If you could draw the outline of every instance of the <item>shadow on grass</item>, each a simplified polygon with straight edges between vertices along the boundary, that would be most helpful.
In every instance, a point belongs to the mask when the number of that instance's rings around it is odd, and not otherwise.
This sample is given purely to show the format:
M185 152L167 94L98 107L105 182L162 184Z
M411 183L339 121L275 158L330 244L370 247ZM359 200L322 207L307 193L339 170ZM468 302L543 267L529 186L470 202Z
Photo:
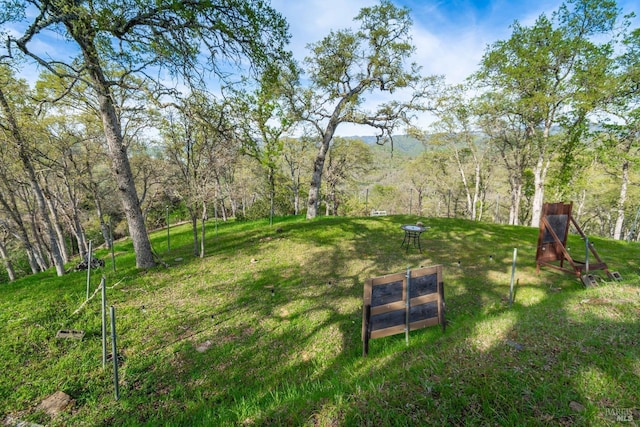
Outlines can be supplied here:
M181 393L203 393L199 401L174 422L205 425L211 421L246 425L293 424L403 424L418 422L434 425L495 421L505 423L536 422L581 423L612 402L625 402L623 395L591 404L583 391L589 387L581 375L592 370L612 376L617 369L632 373L637 355L615 366L605 362L621 350L605 346L606 340L596 340L592 348L575 353L573 347L591 333L597 323L568 321L561 294L550 291L536 303L506 311L506 286L494 286L493 270L508 271L511 260L511 247L504 247L504 236L496 236L495 228L479 226L472 230L455 220L431 220L432 227L423 239L423 254L400 249L400 225L414 218L391 217L344 221L327 219L310 224L291 224L280 238L300 241L322 249L306 264L286 269L268 268L241 279L235 286L236 297L217 314L234 327L221 327L207 335L214 344L206 353L197 353L191 343L182 343L180 366L190 366L176 383L181 385ZM362 283L367 277L399 271L399 265L428 265L445 264L445 283L448 274L456 284L447 289L449 332L444 336L432 330L415 332L411 347L405 348L402 336L372 342L372 352L381 352L366 359L361 358L360 332ZM242 252L265 241L270 233L255 232L220 240L217 250ZM516 229L509 246L521 247L520 256L532 258L536 229L524 234ZM599 330L635 332L633 323L600 322ZM563 332L563 336L549 336L543 325L554 323L553 332ZM346 268L355 258L362 262L355 271ZM196 383L198 391L183 387L191 381ZM151 420L168 420L162 415L149 415ZM340 229L338 233L326 234L328 227ZM618 385L614 375L610 387L612 392ZM590 361L592 352L605 355ZM176 373L171 363L166 374ZM629 384L638 384L637 376Z
M86 416L95 425L333 425L584 424L606 422L609 410L632 408L639 398L638 358L637 285L608 285L601 290L585 290L561 274L544 272L536 277L533 262L537 230L494 226L449 219L422 219L431 228L422 237L423 252L400 249L402 223L415 223L417 217L397 216L372 218L325 218L310 222L287 222L279 233L267 225L220 228L218 236L208 240L207 259L189 258L190 242L172 248L171 255L184 255L184 268L166 272L161 268L126 285L117 299L122 319L122 347L126 357L122 372L121 401L106 406L99 421L86 398L76 417ZM365 278L443 263L448 325L445 335L436 327L413 332L407 348L402 335L372 341L369 357L363 359L360 335L363 285ZM521 282L516 302L510 311L506 302L513 246L519 248ZM90 395L91 391L75 383L74 396ZM619 289L625 289L632 304L620 304Z

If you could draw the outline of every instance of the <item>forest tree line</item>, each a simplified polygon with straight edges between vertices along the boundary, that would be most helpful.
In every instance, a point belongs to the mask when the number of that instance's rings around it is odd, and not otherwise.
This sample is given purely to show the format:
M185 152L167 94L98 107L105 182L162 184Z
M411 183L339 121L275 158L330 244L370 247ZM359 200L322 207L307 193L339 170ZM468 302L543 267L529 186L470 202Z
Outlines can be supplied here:
M476 72L460 85L448 85L444 76L427 76L410 60L417 47L411 43L411 12L386 0L364 9L353 19L358 29L335 30L309 47L309 56L298 63L286 49L289 38L287 22L267 4L236 0L221 2L160 2L145 6L133 1L91 3L61 1L29 4L1 1L0 29L20 22L24 32L0 31L5 40L0 58L0 250L8 280L54 267L60 276L75 253L85 257L89 241L110 244L110 236L131 236L139 268L150 268L157 263L147 230L166 225L167 216L192 223L194 255L204 256L206 220L252 219L277 215L367 215L372 209L426 216L449 216L537 227L544 201L575 201L574 215L588 233L620 239L638 240L638 159L640 120L640 31L614 1L568 0L549 16L541 14L531 26L513 23L511 37L488 45ZM42 55L32 46L52 32L64 35L75 54ZM335 131L346 122L374 128L375 138L336 138ZM19 77L27 66L42 70L33 84ZM365 99L373 95L385 100L372 107Z

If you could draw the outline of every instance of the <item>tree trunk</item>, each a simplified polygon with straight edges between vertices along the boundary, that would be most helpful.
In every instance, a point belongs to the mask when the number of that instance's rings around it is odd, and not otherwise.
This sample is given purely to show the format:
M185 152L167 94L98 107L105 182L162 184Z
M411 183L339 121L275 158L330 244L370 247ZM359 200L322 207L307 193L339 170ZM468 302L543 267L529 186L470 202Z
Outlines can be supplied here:
M532 211L531 226L534 227L540 227L539 226L544 198L544 187L547 170L550 162L541 156L538 159L537 163L533 170L534 178L534 195L532 205Z
M513 182L514 180L510 178L511 184L511 190L509 218L508 225L519 225L520 202L522 195L522 184L520 183Z
M206 202L203 202L202 212L201 225L201 229L200 250L200 258L204 258L205 252L205 236L206 232L205 225L207 218L207 209Z
M25 244L25 249L27 256L29 265L33 274L35 274L41 271L41 270L37 261L36 258L33 246L30 243L28 247Z
M275 172L274 167L269 166L268 168L267 177L269 189L270 205L270 215L269 217L270 221L270 225L272 225L275 212L275 207L274 209L275 201Z
M580 194L578 200L575 204L572 214L573 218L579 223L580 223L582 216L583 210L585 205L587 193L586 189L583 189Z
M8 256L5 245L1 241L0 244L0 255L4 261L7 272L9 279L10 283L11 282L15 281L16 277L12 262Z
M469 216L469 219L475 220L475 210L474 206L476 194L472 196L469 185L459 153L457 148L454 145L453 149L457 167L461 178L462 183L465 193L466 202Z
M627 190L629 178L629 161L624 159L622 167L622 179L617 205L617 216L613 236L614 239L619 240L623 239L622 232L625 215L625 209L624 211L627 195Z
M79 255L83 260L88 250L88 245L84 231L82 227L77 206L72 206L72 214L66 213L67 220L73 237L76 241Z
M43 248L42 236L40 232L36 226L36 218L33 212L31 212L31 227L34 240L33 252L35 260L39 266L39 271L46 271L50 266L50 264L44 255L46 252Z
M319 205L319 195L326 156L329 149L336 126L332 122L328 126L326 131L323 136L322 142L315 160L312 177L309 190L308 202L306 219L311 219L317 217Z
M8 201L0 191L0 202L13 220L17 228L15 235L21 242L26 252L29 265L33 274L40 272L39 266L35 258L33 247L26 228L20 214L17 210L15 198L13 193L9 193L9 199ZM7 183L6 176L2 175L3 180ZM12 204L8 204L10 200Z
M534 179L534 195L531 208L532 217L531 218L531 226L535 227L539 227L542 209L544 201L544 187L547 171L550 163L550 159L545 159L546 153L546 148L549 143L549 138L554 115L554 110L552 109L550 116L546 119L542 137L542 146L538 155L537 163L533 169ZM534 136L534 132L531 128L528 133L530 136Z
M295 187L294 190L294 215L298 215L300 212L300 196L298 187Z
M328 182L327 185L326 209L326 216L332 215L333 216L337 216L337 192L335 184L332 182Z
M127 153L127 147L123 139L121 127L114 103L110 87L104 75L93 40L85 34L77 34L87 29L81 29L71 28L70 32L81 47L89 74L93 82L93 87L96 92L111 164L111 170L115 180L119 196L123 206L128 225L129 232L133 245L136 258L136 266L143 269L150 268L156 265L138 197L134 179Z
M222 218L223 222L226 222L228 218L227 217L226 207L224 202L224 198L223 196L220 200L220 209L222 214Z
M91 193L96 209L96 214L99 220L101 232L108 249L111 249L112 242L111 239L111 232L104 220L104 212L102 205L98 183L94 180L94 176L92 170L92 164L87 158L85 165L88 176L88 184L84 184L84 188ZM77 209L73 211L75 215Z
M219 199L224 201L225 194L229 197L230 211L231 217L236 217L239 209L237 197L233 197L235 193L232 188L227 181L224 186L221 185L218 177L216 175L216 193L214 199L214 204L217 210L217 204ZM241 208L244 215L244 194L240 198L240 202ZM225 211L223 221L227 221L227 215Z
M96 196L94 199L94 203L96 207L96 214L99 220L102 235L106 244L108 249L111 249L112 241L111 243L110 236L108 226L104 220L104 216L100 200Z
M194 256L199 256L198 232L197 227L198 220L197 215L195 209L191 211L192 235L193 233L193 246Z
M474 153L475 177L475 182L473 198L473 204L472 219L480 222L482 213L478 211L478 204L481 203L481 186L482 188L481 182L482 178L481 171L481 165L477 160Z
M237 200L232 197L231 196L230 201L231 217L236 217L238 209L238 205ZM214 206L216 206L216 211L217 209L217 197L216 195ZM217 219L217 215L216 213L216 217Z
M52 221L53 226L56 234L61 255L64 263L67 263L69 260L69 256L68 251L66 245L64 233L60 224L60 220L58 214L58 212L55 208L49 189L45 189L45 198L48 209L51 215Z
M78 253L81 259L84 259L88 251L88 247L85 247L86 243L84 234L81 229L79 232L75 227L71 228L72 239L75 239L78 250ZM72 254L73 252L73 243L72 245Z
M26 141L24 140L12 111L4 95L4 93L0 88L0 106L5 112L12 136L17 146L19 157L25 169L33 191L35 195L40 213L47 232L50 243L50 250L58 277L65 274L64 264L49 215L48 216L47 208L42 189L38 180L26 147Z
M289 175L291 179L291 184L289 187L293 194L294 215L298 215L300 212L300 176L299 169L292 165L292 162L287 155L285 159L289 167Z
M65 187L67 192L67 196L69 200L69 204L71 209L71 213L66 212L66 217L72 232L78 244L78 251L82 259L84 259L85 255L88 251L88 245L84 231L81 224L80 213L78 207L78 198L72 184L65 174L64 179Z

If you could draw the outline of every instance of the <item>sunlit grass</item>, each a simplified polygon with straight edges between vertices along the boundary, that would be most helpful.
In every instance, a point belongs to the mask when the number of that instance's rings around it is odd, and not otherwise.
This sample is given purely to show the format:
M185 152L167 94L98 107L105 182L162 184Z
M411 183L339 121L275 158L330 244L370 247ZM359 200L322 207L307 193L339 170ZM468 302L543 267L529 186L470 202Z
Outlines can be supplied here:
M208 224L205 258L194 257L189 224L171 227L171 251L167 251L166 229L152 234L152 245L167 265L144 272L136 270L130 241L116 244L117 272L113 272L109 253L97 251L107 262L105 269L93 271L92 292L104 274L108 288L108 303L117 309L120 356L120 400L115 401L111 365L102 368L99 297L74 313L86 299L86 272L77 272L58 279L51 271L0 287L0 334L0 419L15 418L50 425L491 425L601 424L609 422L606 413L612 408L636 408L640 397L640 285L637 245L594 238L601 256L625 278L622 282L599 281L599 286L587 289L573 276L555 271L534 271L537 230L525 227L509 227L451 219L390 216L371 218L278 219L272 227L267 220L239 223ZM435 264L443 264L448 325L445 333L438 326L412 332L408 347L403 334L370 341L369 357L362 358L361 332L363 284L367 278ZM431 227L422 238L423 251L401 249L401 225L419 220ZM52 418L36 408L38 403L60 389L76 400L72 409ZM86 334L82 341L55 340L56 331L63 328L83 330ZM518 254L514 279L514 301L510 307L509 298L514 247ZM581 243L572 236L572 252Z

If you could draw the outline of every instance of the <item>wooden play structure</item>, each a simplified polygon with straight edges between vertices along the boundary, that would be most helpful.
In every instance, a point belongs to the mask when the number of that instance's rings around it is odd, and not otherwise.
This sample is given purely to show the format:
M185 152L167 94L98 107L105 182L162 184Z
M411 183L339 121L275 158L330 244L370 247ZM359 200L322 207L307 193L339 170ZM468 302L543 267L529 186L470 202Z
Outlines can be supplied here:
M621 280L619 273L609 271L607 265L601 258L592 244L571 215L573 203L545 203L542 209L536 257L538 273L541 265L575 274L587 287L597 284L594 277L590 272L596 270L603 270L611 280ZM572 258L567 249L567 240L571 224L585 243L585 261L578 261ZM596 262L588 262L591 254ZM570 264L565 266L565 262Z

